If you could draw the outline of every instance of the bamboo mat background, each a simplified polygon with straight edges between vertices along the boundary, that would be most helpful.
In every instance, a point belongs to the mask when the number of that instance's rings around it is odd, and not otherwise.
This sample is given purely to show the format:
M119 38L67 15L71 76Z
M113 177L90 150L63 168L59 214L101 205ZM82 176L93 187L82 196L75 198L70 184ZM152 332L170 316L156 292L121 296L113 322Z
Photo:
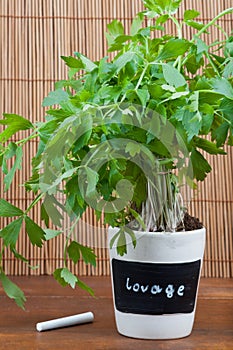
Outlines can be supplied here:
M56 81L67 78L67 69L59 57L63 55L71 55L77 50L95 61L108 54L104 35L107 23L116 18L123 21L127 32L133 16L143 8L140 0L0 0L0 52L1 56L0 67L0 116L3 112L20 114L34 121L43 120L44 112L41 106L41 101L53 88ZM200 185L199 190L191 202L189 210L193 215L198 216L207 228L207 241L203 271L203 277L232 277L233 267L233 224L232 215L233 211L232 158L232 149L227 157L208 158L214 169L205 183ZM11 254L7 252L3 262L7 273L13 275L44 274L51 274L55 268L61 266L63 254L64 235L46 244L42 249L32 248L27 238L22 231L17 249L29 258L31 265L39 265L39 269L31 270L23 263L15 260ZM101 223L97 223L92 211L88 210L78 227L76 232L79 240L85 244L91 244L98 255L97 268L88 267L81 261L76 267L72 267L74 272L80 275L109 275L108 255L106 248L106 233ZM220 11L232 6L232 0L184 0L181 15L184 9L194 8L200 11L200 20L205 21L211 19ZM30 202L29 194L25 198L25 193L20 185L24 179L18 173L11 189L3 195L3 184L1 178L1 196L12 200L13 204L25 208ZM25 150L26 154L25 161L23 165L25 178L30 177L30 168L26 161L35 154L37 144L32 140ZM229 34L232 29L233 19L230 15L218 21ZM215 28L212 28L211 39L221 38L222 34ZM36 220L40 221L40 212L36 208L32 214ZM168 28L172 33L174 29L172 25ZM0 224L5 224L3 219ZM190 35L189 30L186 35Z

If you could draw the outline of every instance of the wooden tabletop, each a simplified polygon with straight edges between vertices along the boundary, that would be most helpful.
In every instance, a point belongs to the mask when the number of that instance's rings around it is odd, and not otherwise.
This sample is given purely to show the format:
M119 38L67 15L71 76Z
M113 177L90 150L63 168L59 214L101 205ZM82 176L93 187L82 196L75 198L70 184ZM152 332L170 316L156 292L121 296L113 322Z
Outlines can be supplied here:
M191 350L203 350L207 349L216 350L233 350L233 281L229 279L201 279L195 323L192 334L188 337L183 339L162 341L158 340L141 340L128 338L118 334L115 326L110 281L110 277L83 277L84 281L90 285L96 292L96 298L91 297L79 289L63 288L51 276L41 276L39 277L13 277L14 282L23 288L27 297L26 311L19 309L14 303L6 297L0 286L0 350L77 350L101 350L105 349L112 350L124 349L131 350L139 349L146 350L152 349ZM92 311L95 316L94 322L87 324L43 332L37 332L34 325L38 322L85 312Z

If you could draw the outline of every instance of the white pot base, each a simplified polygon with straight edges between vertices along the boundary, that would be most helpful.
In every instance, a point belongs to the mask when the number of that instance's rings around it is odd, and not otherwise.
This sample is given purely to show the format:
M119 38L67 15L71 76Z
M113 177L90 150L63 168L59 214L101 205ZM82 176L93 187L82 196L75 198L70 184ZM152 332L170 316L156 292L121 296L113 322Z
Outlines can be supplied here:
M194 319L194 312L187 314L163 315L146 315L128 314L115 310L115 316L117 328L118 332L122 335L133 338L146 339L176 339L185 337L189 336L192 330Z

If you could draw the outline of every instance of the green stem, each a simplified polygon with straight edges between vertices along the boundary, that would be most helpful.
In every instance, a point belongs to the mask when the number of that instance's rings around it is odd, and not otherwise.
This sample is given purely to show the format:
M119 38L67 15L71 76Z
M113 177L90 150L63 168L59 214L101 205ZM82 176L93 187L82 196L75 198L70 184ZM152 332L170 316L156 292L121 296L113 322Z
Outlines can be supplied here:
M75 221L72 225L66 238L65 246L64 247L63 258L65 267L67 268L67 257L68 253L67 255L68 246L69 240L70 242L71 234L72 234L74 229L80 218L81 217L77 217Z
M29 141L30 140L35 138L39 136L38 133L38 129L34 131L34 133L29 136L28 137L21 140L14 142L18 145L22 145L21 144L23 145Z
M208 52L205 52L205 54L211 65L213 69L217 76L221 76L220 75L215 65Z
M233 7L231 8L229 8L225 10L220 13L214 18L203 27L200 31L196 33L192 41L193 41L202 34L211 26L220 18L223 16L227 15L228 14L233 13Z
M183 38L182 33L182 23L180 24L176 18L170 15L169 16L169 17L173 22L176 26L177 30L178 38L181 39ZM180 56L182 55L178 56L176 61L174 65L175 68L176 65L177 63L177 67L178 71L181 71L182 61L182 56Z
M136 91L139 87L143 79L145 74L148 67L148 63L147 63L143 70L141 75L135 88Z

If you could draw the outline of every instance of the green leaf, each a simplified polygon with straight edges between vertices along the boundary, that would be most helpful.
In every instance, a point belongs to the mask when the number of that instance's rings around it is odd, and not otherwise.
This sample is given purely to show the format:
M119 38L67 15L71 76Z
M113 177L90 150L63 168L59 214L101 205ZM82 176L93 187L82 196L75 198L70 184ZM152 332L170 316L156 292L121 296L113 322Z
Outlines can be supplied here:
M216 144L205 139L197 137L196 139L195 137L195 142L196 146L204 150L210 154L226 154L226 152L222 149L217 147Z
M2 237L4 241L4 245L7 246L15 247L22 225L23 221L23 219L21 216L20 218L12 222L8 225L3 228L0 232L0 237Z
M56 203L56 199L52 196L48 195L46 195L43 205L43 217L45 217L48 224L48 217L51 218L52 221L55 226L57 226L61 227L61 222L63 219L63 217L56 207L57 201ZM46 212L47 214L47 215L45 214Z
M85 56L80 53L76 52L75 53L75 54L81 61L84 66L84 68L87 72L91 72L98 67L97 65Z
M136 246L137 242L136 237L134 231L126 226L124 228L125 232L131 237L131 239L134 249Z
M185 21L187 25L191 26L192 28L196 28L194 29L200 30L205 27L205 24L201 23L202 22L198 22L191 20L187 20Z
M15 160L12 167L9 172L8 172L4 178L4 182L5 186L4 190L7 191L9 188L13 180L15 174L17 170L20 170L21 168L23 153L22 147L17 147L17 148L15 151Z
M190 43L184 39L170 39L164 46L157 58L158 62L160 60L165 60L178 57L178 56L182 55L189 49L190 45Z
M167 13L172 14L176 13L176 12L179 7L182 0L143 0L144 5L150 10L155 12L157 14L163 14L164 12Z
M25 219L26 226L26 230L30 240L32 244L38 246L38 247L42 247L43 243L43 240L45 240L45 232L41 229L43 228L39 227L34 221L32 221L27 215Z
M193 149L191 153L190 161L192 166L193 173L193 177L197 179L199 181L203 181L207 175L211 170L211 166L210 165L200 152L196 151L198 150Z
M194 10L186 10L184 13L184 21L191 20L197 17L197 15L198 17L200 13L198 11Z
M83 259L86 264L91 264L92 266L96 266L96 256L92 248L79 244L79 248L81 252L82 256Z
M117 70L116 72L118 73L121 69L125 67L128 62L132 61L135 56L135 53L133 52L127 51L129 52L126 52L118 57L114 62L115 66L116 66Z
M233 99L233 88L230 83L227 79L222 77L223 78L218 77L213 79L212 80L211 84L214 91L221 94L230 99Z
M137 34L140 29L141 29L144 18L143 14L142 13L138 13L134 19L133 20L130 30L130 35L132 35L133 36Z
M23 211L20 209L14 206L10 203L4 199L0 199L0 216L3 217L10 217L19 216L23 215Z
M135 157L136 154L139 154L141 149L140 144L139 144L135 142L128 142L126 146L126 147L125 151L129 153L131 157Z
M202 40L199 38L197 38L196 41L196 45L197 49L196 53L197 55L202 54L205 52L208 52L209 48L207 44Z
M79 244L77 242L73 241L72 241L68 247L67 251L69 256L75 264L79 261L80 257L80 251Z
M187 83L184 77L177 69L170 65L166 64L162 66L163 72L164 77L166 81L169 85L175 86L175 88L181 87L182 86L187 85Z
M44 231L45 235L45 240L47 241L52 239L58 236L62 233L64 232L60 230L47 229L42 230Z
M217 141L217 147L218 147L222 146L225 142L228 134L229 128L230 126L228 122L225 122L218 127L212 131L212 138Z
M0 121L0 125L6 125L8 126L4 131L0 133L0 142L5 142L13 135L17 132L21 130L27 130L31 128L33 128L33 124L28 120L21 116L16 114L11 114L3 113L4 119L1 119Z
M202 121L201 116L199 111L195 112L185 111L183 116L182 123L184 126L188 136L188 141L189 141L194 137L192 136L198 135L202 125Z
M140 101L142 105L143 106L145 107L150 98L150 94L149 94L148 90L144 89L137 89L136 91L135 89L137 96L138 96Z
M61 274L63 270L63 268L57 268L53 273L53 275L55 279L60 285L64 287L68 285L68 283L63 279L65 278L61 277Z
M58 89L54 91L51 91L47 97L45 97L42 103L43 108L44 107L51 106L55 104L59 104L62 102L68 101L69 100L69 96L67 92L61 89Z
M96 190L96 186L98 182L99 177L98 173L89 167L85 167L85 169L87 177L87 181L86 196L88 197L93 195L94 194Z
M111 249L112 249L115 242L119 236L121 232L121 229L118 229L120 230L116 232L118 233L114 234L114 235L111 239L109 244L110 248Z
M109 34L115 38L116 37L119 35L123 35L124 33L124 28L123 24L119 21L115 19L111 23L107 24L107 27Z
M86 291L92 296L94 296L94 292L92 288L89 287L89 286L79 279L78 278L77 284L80 288Z
M20 308L24 309L24 305L26 300L26 298L22 290L7 277L3 271L0 274L0 280L2 284L3 288L5 292L9 298L13 299Z
M127 253L126 238L125 233L123 228L122 230L120 230L119 236L117 242L117 253L121 256L122 256Z
M80 70L78 69L83 69L84 67L84 65L81 60L71 56L67 57L65 56L61 56L61 57L65 62L68 67L77 69Z
M75 288L76 284L78 281L77 277L72 273L70 272L68 268L64 268L62 269L60 274L61 278L63 278L66 283L70 285L73 289Z

